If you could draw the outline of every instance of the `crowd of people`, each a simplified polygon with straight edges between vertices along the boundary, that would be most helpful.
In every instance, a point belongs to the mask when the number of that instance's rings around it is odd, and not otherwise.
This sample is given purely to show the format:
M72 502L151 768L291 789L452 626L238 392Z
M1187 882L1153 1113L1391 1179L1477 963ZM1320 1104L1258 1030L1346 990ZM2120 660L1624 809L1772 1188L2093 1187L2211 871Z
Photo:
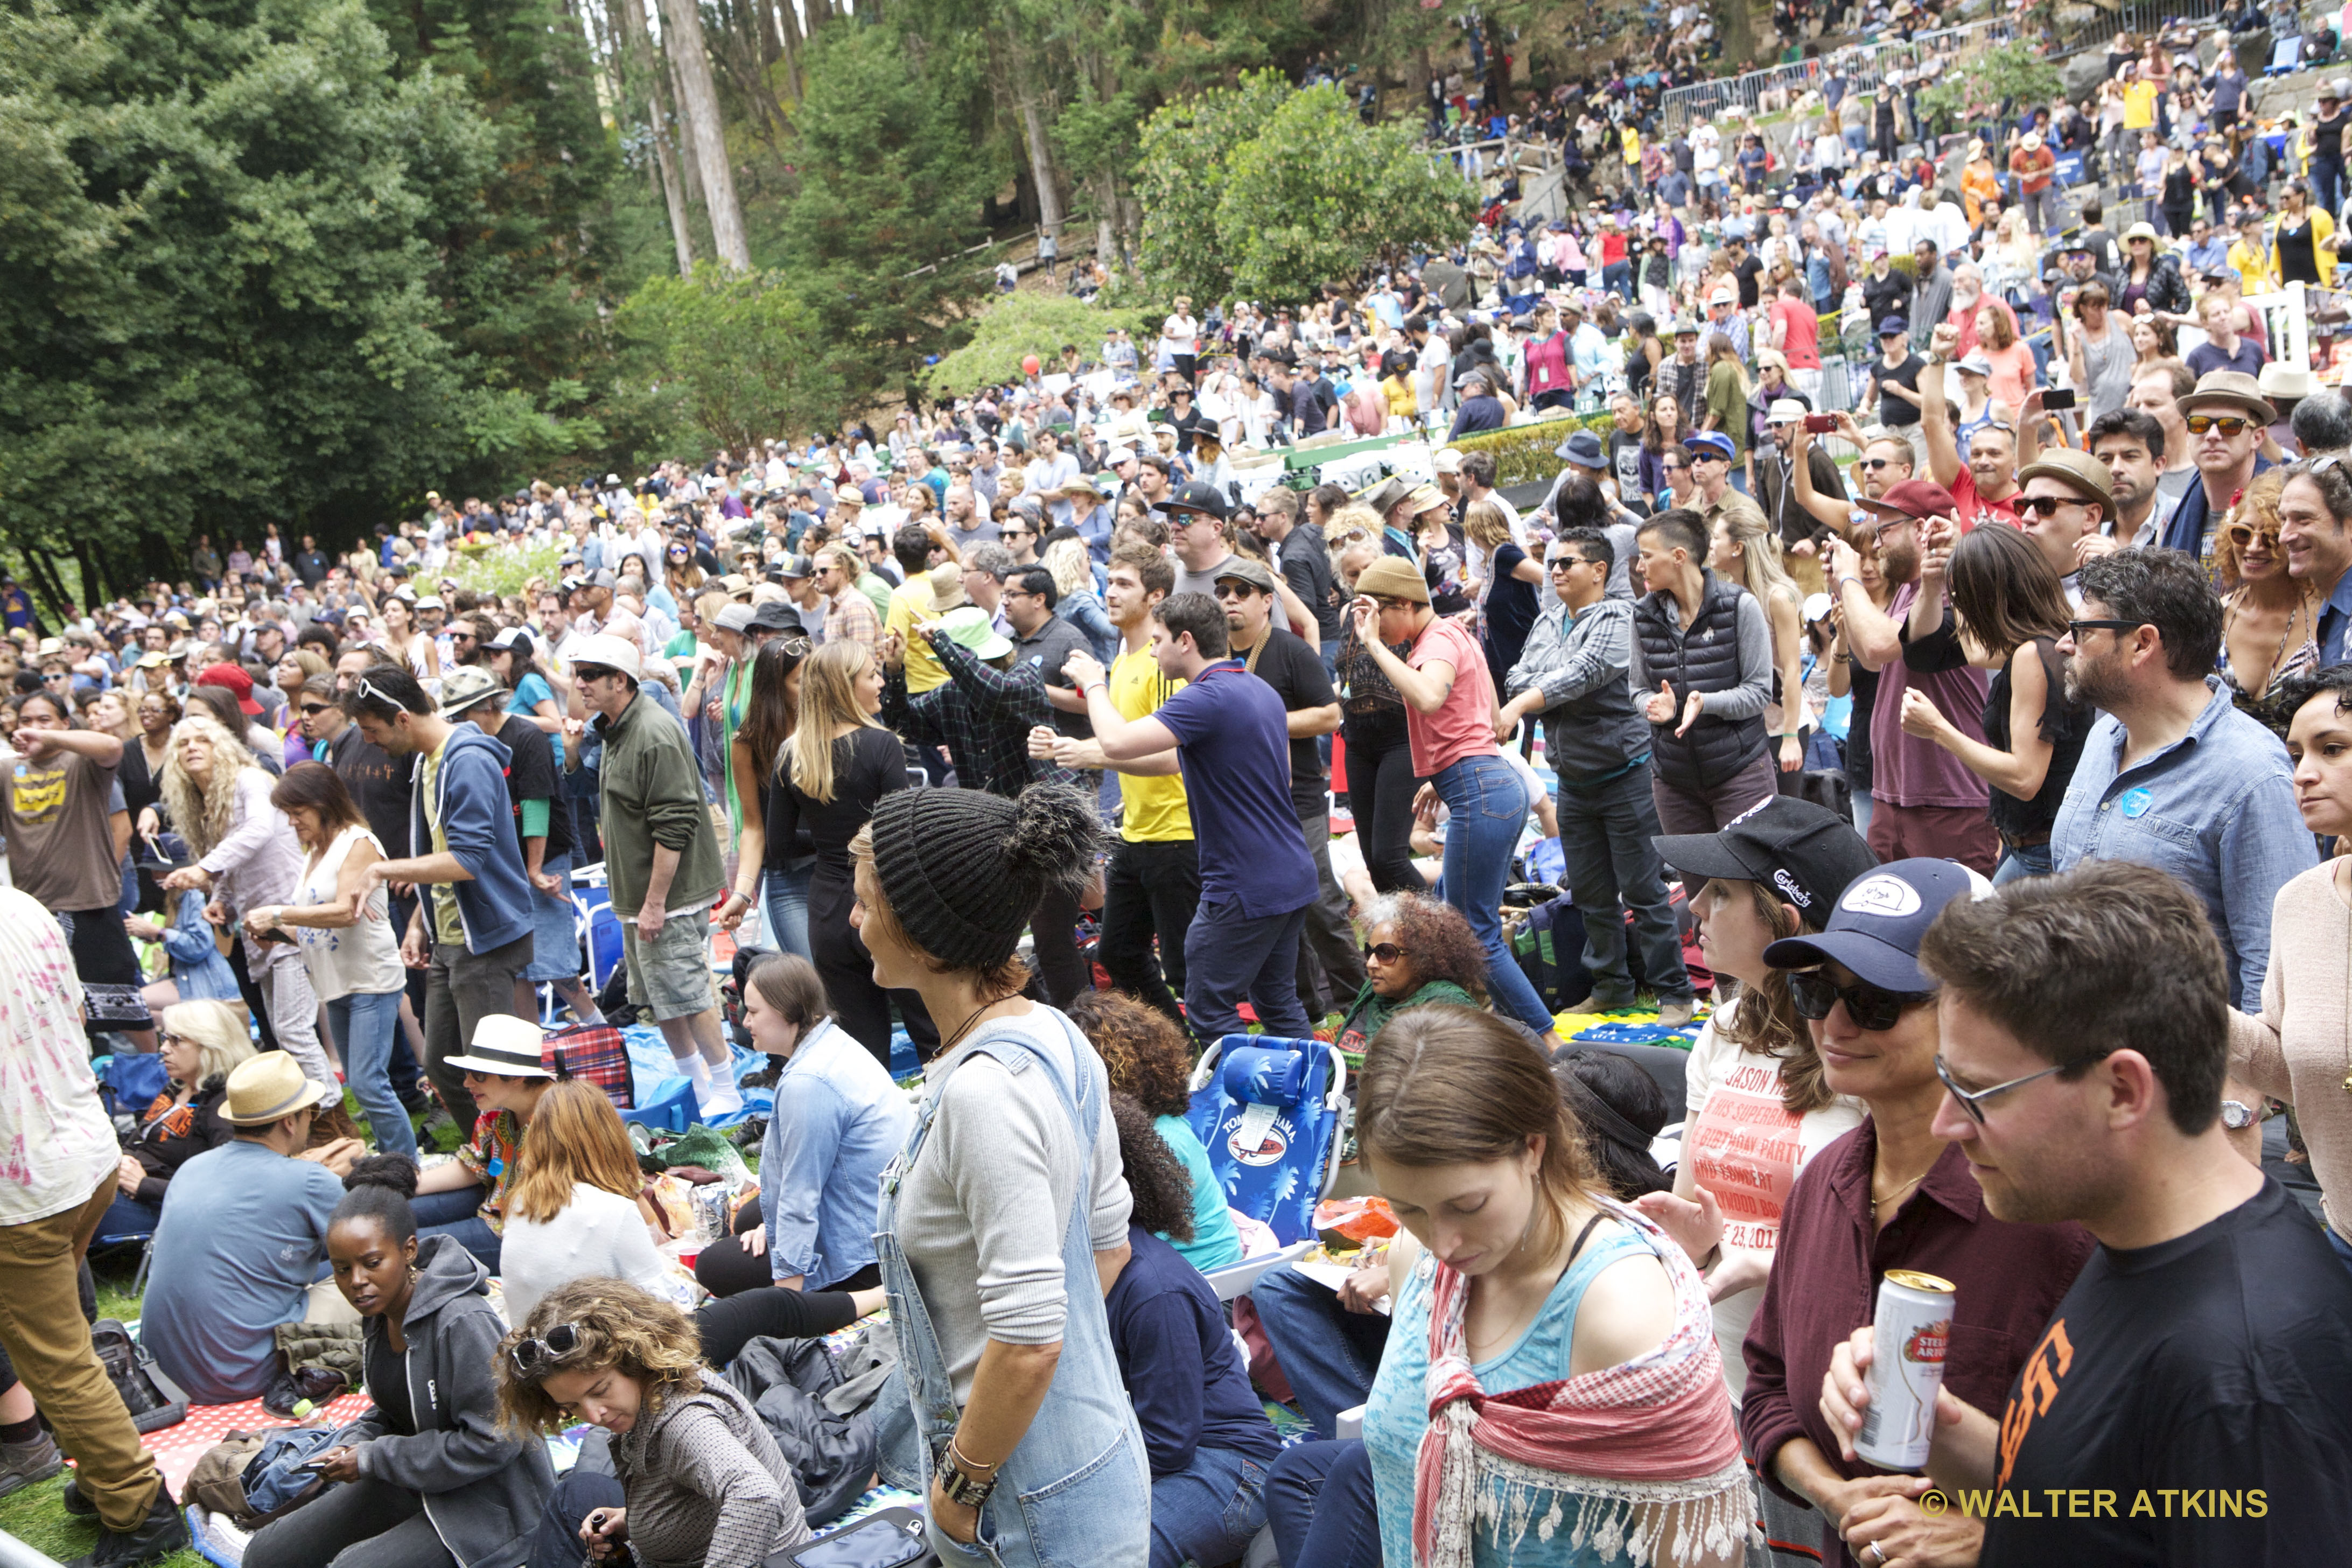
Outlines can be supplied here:
M897 1371L871 1399L879 1478L919 1495L942 1562L1227 1564L1266 1547L1286 1564L2278 1562L2340 1550L2352 1457L2352 1226L2333 1223L2352 1150L2340 1093L2352 934L2352 402L2273 357L2261 293L2334 279L2329 88L2302 179L2230 175L2211 215L2106 232L2099 198L2050 194L2062 113L2021 109L1944 164L1870 148L1827 89L1792 169L1704 125L1663 147L1625 119L1618 195L1549 227L1497 220L1467 252L1371 273L1292 309L1174 300L1154 342L1042 346L1017 381L896 420L602 482L449 500L331 553L312 536L194 541L184 577L44 625L23 590L0 582L12 714L0 791L10 890L0 891L0 1496L77 1465L65 1506L100 1522L93 1568L152 1562L185 1542L180 1512L95 1357L77 1285L93 1237L152 1237L140 1343L198 1404L282 1397L278 1327L308 1317L323 1279L359 1318L369 1409L318 1457L324 1494L252 1536L256 1565L754 1564L813 1533L794 1461L727 1371L756 1339L824 1336L888 1309ZM1254 1247L1187 1113L1195 1062L1253 1024L1274 1041L1328 1037L1345 1062L1355 1173L1402 1226L1331 1289L1298 1268L1266 1272L1237 1315L1209 1281ZM770 950L741 975L740 1037L774 1064L755 1195L684 1275L666 1255L620 1112L552 1050L544 1023L651 1025L706 1122L745 1109L711 959L718 934ZM2241 125L2231 65L2178 68L2119 39L2111 158ZM1580 994L1545 995L1515 950L1505 901L1535 840L1554 840ZM1428 468L1294 491L1255 458L1335 430L1424 437ZM1888 1359L1945 1363L1921 1474L1863 1462ZM1933 1354L1874 1340L1874 1296L1889 1270L1946 1282L1953 1303ZM1679 1103L1641 1055L1563 1039L1566 1017L1654 1005ZM1558 477L1509 496L1487 433L1550 418ZM619 932L619 984L591 988L574 873L594 868ZM110 1115L92 1058L159 1057L164 1092ZM554 1475L541 1436L583 1422L610 1435L609 1463ZM466 586L482 548L555 556L514 595ZM1293 1402L1313 1437L1286 1442L1265 1398Z

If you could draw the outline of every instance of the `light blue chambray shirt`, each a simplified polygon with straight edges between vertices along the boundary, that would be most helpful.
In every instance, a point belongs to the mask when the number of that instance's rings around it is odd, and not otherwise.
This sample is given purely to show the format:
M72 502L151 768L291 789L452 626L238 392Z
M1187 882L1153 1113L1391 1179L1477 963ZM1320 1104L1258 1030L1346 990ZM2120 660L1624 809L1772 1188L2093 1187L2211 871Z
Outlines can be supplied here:
M862 1044L827 1019L814 1026L785 1064L775 1087L773 1113L763 1142L761 1166L761 1197L773 1279L802 1275L807 1290L825 1289L877 1260L873 1239L881 1173L903 1145L915 1118L911 1102Z
M2285 881L2317 864L2316 846L2295 805L2290 762L2282 742L2258 722L2237 710L2217 679L2207 679L2210 700L2185 738L2117 773L2126 736L2120 720L2103 713L2089 735L2053 827L2054 868L2063 871L2086 859L2122 859L2152 865L2171 874L2202 900L2227 958L2232 995L2242 1011L2258 1011L2268 959L2273 899Z

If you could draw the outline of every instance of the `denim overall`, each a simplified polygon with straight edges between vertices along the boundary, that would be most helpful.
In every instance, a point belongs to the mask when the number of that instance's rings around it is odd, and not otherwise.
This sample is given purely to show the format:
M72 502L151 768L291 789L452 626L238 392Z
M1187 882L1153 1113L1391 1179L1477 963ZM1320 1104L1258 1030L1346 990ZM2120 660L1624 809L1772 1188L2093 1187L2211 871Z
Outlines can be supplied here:
M972 1055L986 1054L1013 1068L1027 1062L1046 1074L1070 1116L1079 1156L1079 1177L1064 1241L1067 1312L1060 1356L1045 1399L1018 1446L999 1468L997 1488L981 1510L975 1542L961 1544L932 1527L929 1542L944 1563L1015 1568L1144 1568L1150 1554L1150 1478L1142 1439L1111 1342L1090 1234L1093 1149L1107 1099L1107 1079L1092 1049L1059 1013L1042 1008L1028 1017L1067 1030L1084 1098L1076 1099L1058 1065L1016 1038L978 1039L933 1087L903 1150L883 1174L875 1242L901 1357L875 1405L882 1477L887 1483L925 1494L956 1426L959 1415L938 1339L895 1231L899 1184L921 1154L947 1077Z

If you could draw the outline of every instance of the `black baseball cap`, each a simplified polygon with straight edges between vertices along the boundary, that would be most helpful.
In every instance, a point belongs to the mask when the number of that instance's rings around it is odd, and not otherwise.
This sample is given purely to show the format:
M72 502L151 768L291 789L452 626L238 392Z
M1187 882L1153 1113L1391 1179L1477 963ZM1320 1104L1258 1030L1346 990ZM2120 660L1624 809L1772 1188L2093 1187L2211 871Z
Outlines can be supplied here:
M1228 518L1229 509L1225 495L1215 487L1203 481L1194 480L1182 485L1168 499L1160 503L1159 510L1172 512L1197 513L1210 515L1222 521Z
M1769 887L1776 898L1797 908L1805 929L1817 931L1828 925L1831 909L1853 882L1876 869L1877 860L1848 819L1820 805L1794 796L1774 795L1745 813L1715 835L1656 836L1653 841L1663 859L1689 881L1698 879L1754 882Z
M1854 881L1839 895L1825 931L1773 942L1764 951L1765 963L1776 968L1802 969L1834 961L1864 981L1890 991L1921 994L1937 989L1936 983L1918 967L1917 955L1924 935L1948 902L1995 896L1991 882L1975 871L1954 861L1922 858L1890 862Z

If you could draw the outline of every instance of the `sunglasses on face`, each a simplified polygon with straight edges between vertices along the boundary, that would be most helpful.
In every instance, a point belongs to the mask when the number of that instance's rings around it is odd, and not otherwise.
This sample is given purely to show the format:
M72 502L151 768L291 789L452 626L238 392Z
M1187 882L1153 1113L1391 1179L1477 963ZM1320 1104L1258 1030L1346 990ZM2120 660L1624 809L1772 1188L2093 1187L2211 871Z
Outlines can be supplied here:
M575 1323L560 1323L551 1327L543 1336L521 1338L509 1352L510 1359L517 1373L528 1377L536 1376L579 1350L583 1342L581 1331Z
M1218 583L1213 589L1213 595L1218 601L1234 600L1244 600L1257 595L1259 590L1248 584L1230 583Z
M1393 964L1407 955L1406 951L1394 942L1383 942L1376 944L1365 943L1362 950L1365 959L1369 962L1376 961L1383 964Z
M1792 1005L1800 1016L1815 1021L1827 1018L1837 1003L1843 1000L1854 1025L1865 1032L1884 1032L1894 1027L1906 1011L1934 1001L1934 994L1894 991L1859 981L1850 986L1839 986L1822 971L1790 972L1788 978Z
M2267 527L2259 527L2246 522L2234 522L2224 529L2224 535L2231 543L2242 549L2252 543L2258 537L2275 543L2280 536L2280 529L2276 524Z
M300 706L299 712L306 717L312 716L326 711L332 705L324 703L307 703Z
M2089 505L2089 503L2064 498L2041 497L2020 497L2014 502L2015 510L2022 516L2035 516L2046 519L2053 516L2063 507Z
M2217 430L2226 437L2234 437L2249 428L2253 422L2250 418L2198 414L2187 416L2184 422L2190 434L2200 436L2210 430Z
M1875 470L1894 466L1894 460L1882 458L1864 458L1860 460L1860 466L1868 469Z

